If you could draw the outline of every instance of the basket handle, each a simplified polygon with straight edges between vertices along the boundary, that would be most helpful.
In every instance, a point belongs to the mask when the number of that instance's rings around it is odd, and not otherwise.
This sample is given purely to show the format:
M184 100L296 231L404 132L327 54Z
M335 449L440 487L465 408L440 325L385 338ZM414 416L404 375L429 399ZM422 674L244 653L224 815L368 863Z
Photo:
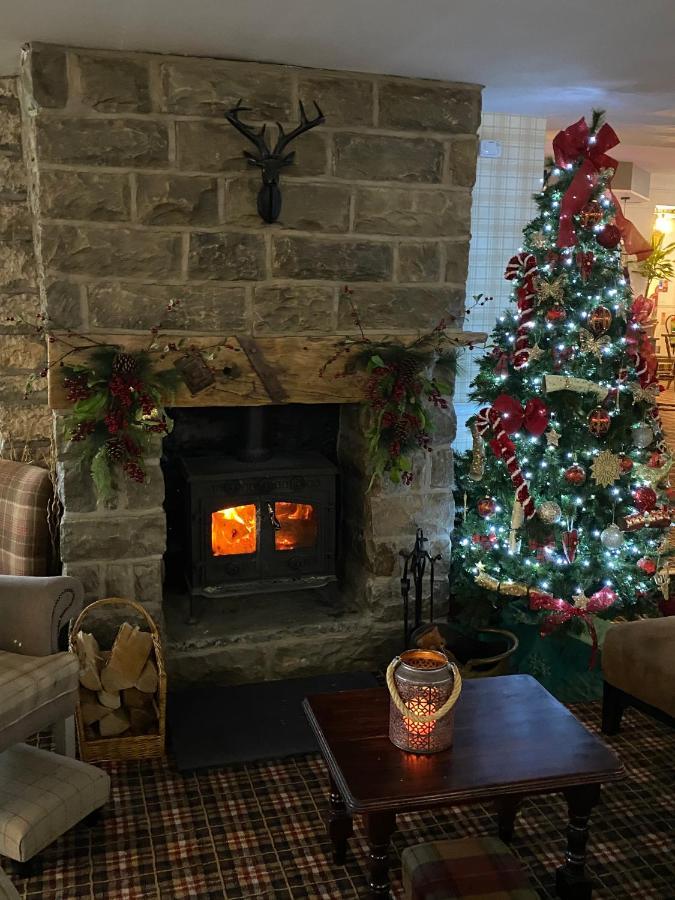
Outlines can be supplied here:
M416 723L425 724L437 721L450 712L458 700L462 687L462 679L458 668L454 662L448 662L448 666L453 676L453 688L447 701L436 711L427 715L415 714L406 706L399 693L394 678L395 672L401 662L400 657L395 657L389 665L386 674L386 682L392 700L401 715Z
M71 650L75 650L74 641L76 635L79 631L85 618L96 608L108 605L125 606L131 608L145 620L153 637L157 640L160 640L160 633L154 620L143 606L135 601L127 598L111 597L113 598L105 598L94 601L85 607L80 613L72 627L71 631L70 644Z

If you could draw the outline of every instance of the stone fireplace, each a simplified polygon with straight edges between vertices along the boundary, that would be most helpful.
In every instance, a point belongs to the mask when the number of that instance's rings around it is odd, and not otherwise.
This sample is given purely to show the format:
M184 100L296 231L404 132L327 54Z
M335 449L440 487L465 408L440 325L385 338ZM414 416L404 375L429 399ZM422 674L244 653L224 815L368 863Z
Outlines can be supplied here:
M253 343L286 388L282 397L271 394L252 376L223 391L177 402L177 421L193 407L213 422L251 406L276 410L300 402L334 408L334 438L328 453L308 446L304 452L320 455L332 480L335 533L322 546L321 574L325 583L313 590L258 592L243 604L236 595L203 599L197 625L187 625L186 608L174 589L171 531L166 537L172 499L164 484L170 442L153 446L147 485L123 483L111 507L102 509L63 429L63 396L49 384L58 458L58 485L63 505L61 552L65 571L82 579L89 597L130 596L144 603L165 628L171 670L176 677L251 680L380 664L399 646L401 625L397 551L410 546L420 526L447 560L453 511L451 442L454 432L454 411L438 412L433 454L419 454L412 489L378 484L369 493L363 410L337 380L297 370L297 359L355 329L344 286L348 285L367 334L410 335L455 316L461 329L480 105L479 86L253 63L34 45L25 52L21 89L25 157L28 167L37 277L43 307L58 326L136 346L153 327L205 344L216 335ZM254 120L293 124L299 99L319 101L327 122L298 140L296 164L283 172L283 213L275 225L263 224L255 210L259 176L245 167L243 139L222 117L243 96ZM276 472L285 483L265 492L275 474L272 462L252 504L235 491L221 492L219 511L253 506L254 538L273 548L282 518L313 504L306 490L288 491L292 474ZM223 471L223 449L211 453L214 479L243 478L240 472ZM196 486L199 466L183 465L183 487ZM167 322L166 309L172 300L180 300L180 313ZM325 551L335 546L334 566L326 568ZM316 536L315 523L305 527L305 542ZM217 541L235 539L224 529Z

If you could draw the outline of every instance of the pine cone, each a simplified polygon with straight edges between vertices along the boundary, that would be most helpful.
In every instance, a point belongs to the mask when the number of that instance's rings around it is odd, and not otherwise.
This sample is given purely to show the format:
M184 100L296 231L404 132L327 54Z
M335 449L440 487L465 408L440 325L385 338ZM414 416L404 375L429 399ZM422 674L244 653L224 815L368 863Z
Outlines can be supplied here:
M107 456L113 461L118 462L126 457L126 449L124 443L120 440L110 440L106 442L105 449Z
M114 375L119 375L124 377L128 377L132 375L136 372L137 362L133 356L127 353L117 353L113 360L112 367L112 371Z

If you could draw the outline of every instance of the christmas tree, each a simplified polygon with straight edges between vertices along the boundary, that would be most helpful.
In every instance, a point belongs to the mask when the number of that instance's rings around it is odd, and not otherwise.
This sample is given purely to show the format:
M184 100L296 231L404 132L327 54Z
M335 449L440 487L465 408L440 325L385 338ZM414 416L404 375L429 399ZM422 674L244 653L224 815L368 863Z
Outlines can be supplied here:
M555 160L547 161L542 190L535 198L539 215L525 227L523 246L509 262L504 276L513 284L512 305L497 323L469 395L483 407L470 422L474 451L456 460L457 518L453 547L452 589L456 606L467 618L483 621L504 605L517 605L522 617L540 622L544 634L571 620L591 625L590 615L658 615L658 601L668 590L665 560L672 491L667 484L672 461L664 441L656 401L659 392L654 351L643 326L653 315L653 300L633 295L626 263L629 254L641 261L651 250L623 214L610 186L617 162L606 154L619 140L597 111L590 126L583 119L558 134L554 142Z

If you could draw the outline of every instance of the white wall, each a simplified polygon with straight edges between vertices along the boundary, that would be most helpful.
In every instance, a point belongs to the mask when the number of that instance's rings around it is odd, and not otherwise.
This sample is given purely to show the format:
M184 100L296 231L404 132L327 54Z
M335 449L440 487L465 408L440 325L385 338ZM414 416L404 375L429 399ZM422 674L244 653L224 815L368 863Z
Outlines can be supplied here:
M535 216L536 208L532 195L540 190L545 155L546 119L484 112L480 132L481 139L500 141L503 153L499 159L479 157L472 206L472 231L467 288L467 306L471 305L473 295L482 293L495 298L492 302L473 311L465 322L465 329L491 332L498 314L508 305L511 286L503 277L506 264L520 246L523 227ZM465 426L466 420L477 408L467 401L468 386L478 370L476 361L484 353L480 350L461 353L455 397L458 425L454 448L461 451L471 445L470 435Z

